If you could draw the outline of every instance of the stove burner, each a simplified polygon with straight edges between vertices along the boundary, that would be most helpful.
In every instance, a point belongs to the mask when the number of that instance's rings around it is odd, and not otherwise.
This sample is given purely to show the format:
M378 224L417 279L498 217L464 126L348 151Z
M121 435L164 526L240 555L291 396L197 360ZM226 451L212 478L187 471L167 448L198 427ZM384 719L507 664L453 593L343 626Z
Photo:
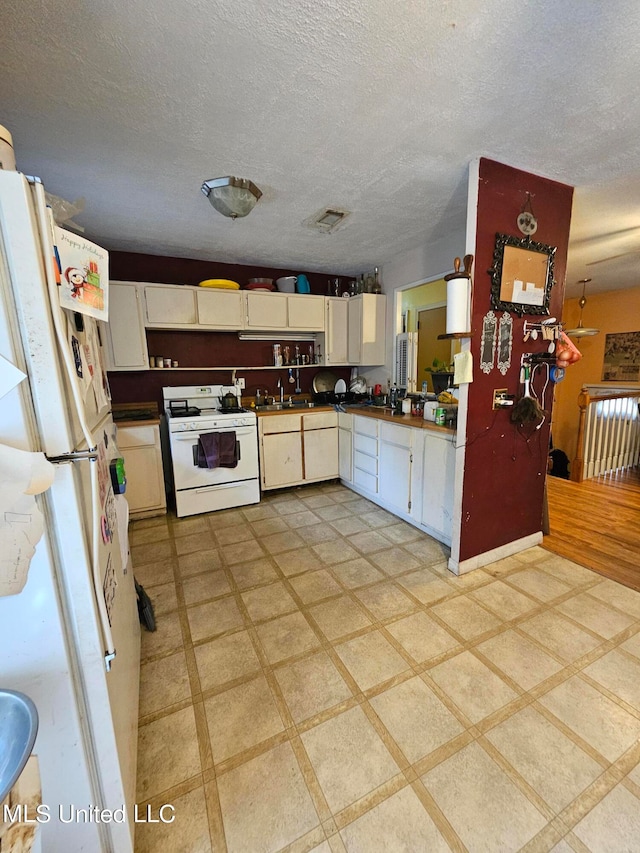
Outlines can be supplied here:
M189 406L187 400L169 401L169 413L170 417L193 417L201 415L201 409L194 406Z

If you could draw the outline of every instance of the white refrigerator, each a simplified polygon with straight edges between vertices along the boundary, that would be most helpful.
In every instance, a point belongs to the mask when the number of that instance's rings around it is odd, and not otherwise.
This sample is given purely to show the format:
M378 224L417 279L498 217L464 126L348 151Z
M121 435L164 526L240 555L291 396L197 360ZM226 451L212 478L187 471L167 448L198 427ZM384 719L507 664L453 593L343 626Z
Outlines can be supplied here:
M53 484L35 500L44 518L44 533L37 545L21 592L0 597L0 687L25 692L35 703L39 716L39 729L33 753L38 758L46 820L38 820L39 843L44 853L67 851L94 853L131 853L133 846L139 676L140 632L132 567L128 555L126 498L114 495L109 464L120 455L99 348L99 329L96 320L60 307L54 260L53 231L42 184L17 172L0 171L0 371L4 376L13 364L28 376L0 398L0 446L44 453L56 468ZM70 341L76 344L92 343L95 358L91 377L81 369ZM96 811L127 809L126 819L95 819Z

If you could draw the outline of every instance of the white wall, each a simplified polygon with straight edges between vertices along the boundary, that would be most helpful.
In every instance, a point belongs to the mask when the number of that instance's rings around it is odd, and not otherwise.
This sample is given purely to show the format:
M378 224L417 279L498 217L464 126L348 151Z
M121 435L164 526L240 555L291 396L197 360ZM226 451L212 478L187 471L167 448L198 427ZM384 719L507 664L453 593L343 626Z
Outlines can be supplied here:
M393 359L398 317L395 305L396 291L412 284L419 284L427 280L441 277L452 270L454 258L465 255L465 240L466 218L461 221L458 228L439 241L428 246L424 245L398 255L381 268L381 279L383 291L387 298L386 332L387 338L386 345L387 355L385 365L365 370L360 370L360 374L366 377L368 386L380 382L385 388L393 373Z

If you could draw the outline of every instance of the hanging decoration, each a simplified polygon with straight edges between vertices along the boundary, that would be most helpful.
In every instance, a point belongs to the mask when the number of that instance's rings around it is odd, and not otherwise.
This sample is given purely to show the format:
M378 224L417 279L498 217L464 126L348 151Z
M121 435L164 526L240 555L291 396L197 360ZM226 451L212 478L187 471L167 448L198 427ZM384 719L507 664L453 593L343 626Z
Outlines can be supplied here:
M527 192L525 202L517 219L517 224L520 231L525 236L529 237L536 233L538 227L538 223L532 208L531 197L530 193Z
M504 377L511 365L511 358L513 338L513 321L509 312L504 312L499 322L498 345L497 367Z
M494 366L495 355L497 336L497 319L495 313L490 310L485 316L483 320L482 342L480 356L480 368L485 374L489 374Z

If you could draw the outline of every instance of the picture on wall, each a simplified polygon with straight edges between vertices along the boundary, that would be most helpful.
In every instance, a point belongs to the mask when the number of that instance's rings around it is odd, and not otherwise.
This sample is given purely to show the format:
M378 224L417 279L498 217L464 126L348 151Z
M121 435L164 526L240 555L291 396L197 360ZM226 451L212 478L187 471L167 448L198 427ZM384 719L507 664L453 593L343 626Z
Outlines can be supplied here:
M497 234L493 257L493 266L489 272L492 277L491 302L494 309L513 312L520 316L524 314L548 314L551 289L554 284L553 272L556 248L527 238L517 238L510 235Z
M635 332L611 333L606 335L603 369L602 374L602 381L623 382L640 382L640 331Z

